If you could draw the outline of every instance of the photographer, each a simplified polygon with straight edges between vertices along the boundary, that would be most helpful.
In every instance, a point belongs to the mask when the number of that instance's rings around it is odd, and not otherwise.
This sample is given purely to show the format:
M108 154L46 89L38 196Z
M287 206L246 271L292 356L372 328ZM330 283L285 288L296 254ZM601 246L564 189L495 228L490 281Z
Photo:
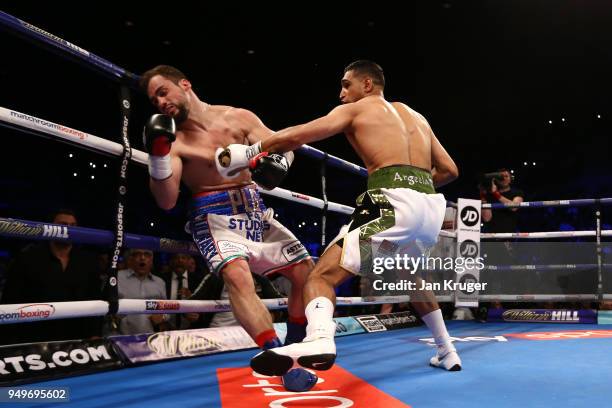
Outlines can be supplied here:
M480 191L480 198L483 203L502 203L506 204L523 202L524 192L511 186L512 178L510 172L506 169L501 169L494 173L488 173L483 176L479 185ZM487 209L482 209L482 219L486 224L486 228L487 232L515 232L517 229L518 219L517 208L510 208L498 209L494 211Z

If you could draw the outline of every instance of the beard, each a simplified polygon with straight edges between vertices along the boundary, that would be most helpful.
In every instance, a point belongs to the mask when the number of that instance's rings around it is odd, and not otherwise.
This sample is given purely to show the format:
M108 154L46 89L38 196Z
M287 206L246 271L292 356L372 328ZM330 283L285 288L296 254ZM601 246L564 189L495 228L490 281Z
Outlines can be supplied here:
M177 105L177 113L173 118L177 124L179 124L185 121L188 117L189 113L189 109L186 105L181 103L181 104Z

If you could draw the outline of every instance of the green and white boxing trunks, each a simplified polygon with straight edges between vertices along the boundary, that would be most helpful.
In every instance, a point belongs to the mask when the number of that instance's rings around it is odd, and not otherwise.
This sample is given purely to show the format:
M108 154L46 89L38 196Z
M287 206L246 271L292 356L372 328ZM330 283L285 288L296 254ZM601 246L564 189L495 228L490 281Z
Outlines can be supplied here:
M338 243L342 248L340 266L353 274L364 275L372 271L372 259L379 257L393 257L397 254L422 255L430 248L435 245L444 219L446 204L444 196L435 192L432 177L428 171L408 165L395 165L379 169L368 176L368 190L356 199L356 207L349 224L343 227L338 235L327 248Z

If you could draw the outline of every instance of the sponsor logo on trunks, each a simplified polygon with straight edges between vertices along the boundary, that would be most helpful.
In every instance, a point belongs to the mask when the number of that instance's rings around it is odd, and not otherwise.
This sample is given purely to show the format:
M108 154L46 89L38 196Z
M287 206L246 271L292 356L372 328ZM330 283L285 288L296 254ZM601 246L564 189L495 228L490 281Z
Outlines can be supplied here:
M204 222L196 222L192 224L191 223L189 233L191 234L194 230L196 234L196 235L200 236L201 235L210 234L210 228L208 228L208 223ZM193 230L191 230L191 227L193 227Z
M216 248L213 241L210 239L206 239L203 243L199 243L200 250L202 254L206 259L210 259L217 255L218 254Z
M256 242L263 242L263 232L270 229L270 225L267 221L263 221L255 219L251 219L229 218L227 228L231 230L235 230L246 231L246 239Z
M11 311L4 311L0 310L0 321L8 321L31 320L40 320L48 318L53 315L55 311L55 307L50 304L32 304L28 305L25 305Z
M398 172L396 172L394 176L394 181L407 181L409 185L422 184L430 186L434 186L431 178L423 176L407 175L403 175Z
M216 373L219 386L221 408L241 408L264 407L282 408L303 406L316 407L331 407L340 408L374 406L383 407L407 408L410 406L389 395L346 370L336 365L328 371L317 372L319 378L317 383L311 391L297 393L287 392L282 385L281 377L270 377L257 374L247 367L233 368L217 368Z
M285 245L282 249L283 254L288 261L290 261L307 252L302 242L296 241L292 242L292 243Z
M230 241L225 240L221 240L217 243L220 252L225 255L233 254L238 253L247 253L248 249L245 245L238 243Z
M252 230L270 230L270 224L266 221L262 221L254 219L253 220L249 220L233 218L229 218L228 228L234 230L236 229L249 231Z
M460 214L460 218L464 225L471 227L475 226L480 221L479 219L479 215L477 209L471 206L467 206L462 209L462 210Z
M146 310L179 310L180 306L179 302L173 301L147 301L146 304Z
M504 334L504 336L527 340L564 340L575 339L612 338L612 330L578 330L574 331L548 332L515 333Z
M369 316L361 316L355 317L364 328L369 332L375 332L386 331L387 329L378 319L376 316L371 315Z
M478 336L456 337L450 337L450 342L508 342L508 339L501 335L496 336ZM419 338L418 341L425 343L431 346L435 346L435 338Z

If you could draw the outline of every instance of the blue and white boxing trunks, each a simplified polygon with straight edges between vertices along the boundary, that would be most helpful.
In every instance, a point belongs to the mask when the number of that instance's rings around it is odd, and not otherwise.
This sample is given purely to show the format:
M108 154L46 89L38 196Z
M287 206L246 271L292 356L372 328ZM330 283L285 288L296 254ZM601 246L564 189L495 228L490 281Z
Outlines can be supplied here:
M246 259L252 272L259 275L267 275L279 271L310 257L306 249L292 233L275 219L273 210L266 208L254 184L241 188L198 193L192 198L190 216L190 227L193 239L202 255L206 260L211 271L218 274L225 265L237 259Z

